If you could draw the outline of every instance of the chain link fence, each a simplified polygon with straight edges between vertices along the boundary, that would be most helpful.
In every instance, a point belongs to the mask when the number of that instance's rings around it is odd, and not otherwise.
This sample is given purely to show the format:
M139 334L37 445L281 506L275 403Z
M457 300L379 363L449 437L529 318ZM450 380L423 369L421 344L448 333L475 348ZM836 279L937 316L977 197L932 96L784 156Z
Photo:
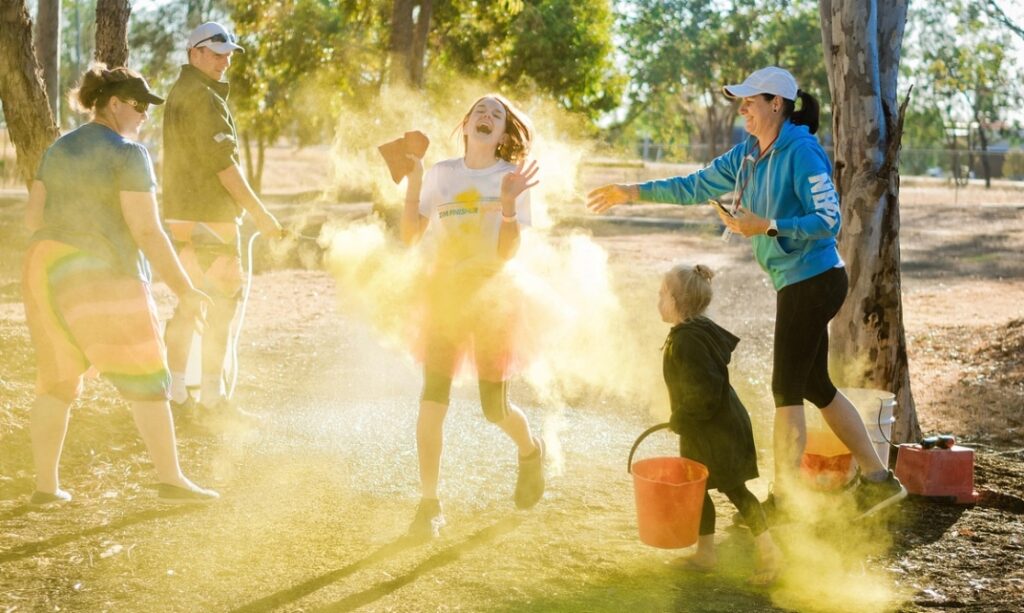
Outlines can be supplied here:
M969 180L986 178L1015 181L1024 181L1024 149L1000 147L983 152L976 150L958 150L935 148L905 148L901 149L900 172L904 176L924 176L947 179L951 183L966 185ZM640 160L659 163L687 163L705 165L716 155L708 145L679 145L655 143L648 140L640 140L635 147L635 154ZM833 154L831 147L824 148L831 159ZM723 153L728 147L717 147L717 153Z
M925 176L947 180L950 184L965 185L972 179L984 179L987 175L994 179L1024 182L1024 149L1009 149L991 150L987 152L941 149L904 148L901 153L900 170L902 176ZM645 162L704 165L714 157L711 147L704 145L688 145L682 146L641 141L636 144L633 154L640 160ZM9 138L6 127L0 126L0 189L15 189L22 186L17 175L15 147ZM831 149L826 146L826 152L832 157ZM718 152L724 151L726 147L719 147Z

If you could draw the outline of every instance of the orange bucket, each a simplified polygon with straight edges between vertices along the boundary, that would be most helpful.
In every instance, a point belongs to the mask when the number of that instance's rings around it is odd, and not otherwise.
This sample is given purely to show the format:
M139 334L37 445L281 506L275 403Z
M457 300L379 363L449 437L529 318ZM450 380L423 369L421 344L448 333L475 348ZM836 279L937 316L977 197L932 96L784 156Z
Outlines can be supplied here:
M641 542L654 547L672 549L689 547L697 542L708 470L704 465L689 459L680 457L654 457L633 463L633 456L640 443L653 432L668 428L670 424L666 423L651 427L639 436L629 454L628 471L633 476L639 535Z

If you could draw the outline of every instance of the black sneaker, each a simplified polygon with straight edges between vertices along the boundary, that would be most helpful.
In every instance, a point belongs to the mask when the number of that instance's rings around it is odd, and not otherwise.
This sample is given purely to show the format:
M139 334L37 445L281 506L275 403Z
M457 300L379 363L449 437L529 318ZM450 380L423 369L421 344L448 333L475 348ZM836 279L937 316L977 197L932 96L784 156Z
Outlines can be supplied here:
M887 473L886 478L879 482L869 481L861 476L857 487L853 492L857 507L860 512L856 519L865 518L897 503L907 497L907 490L894 475L890 469Z
M408 536L415 540L426 540L440 536L440 531L446 524L439 500L423 498L420 502L413 520L408 530Z
M168 504L203 504L212 502L220 498L219 494L215 491L195 486L188 488L164 483L157 484L158 496L158 501Z
M789 517L780 507L774 493L769 493L766 498L760 505L764 514L766 523L769 528L782 524L788 523L790 521ZM741 513L737 511L732 515L733 525L737 527L749 528Z
M517 480L514 497L516 507L520 509L529 509L536 505L541 499L545 489L544 467L545 451L543 442L538 438L533 438L534 443L537 448L535 452L528 457L519 459Z
M70 502L72 498L71 494L58 488L54 493L47 493L39 491L35 491L29 499L28 506L35 508L40 508L54 506L58 506Z

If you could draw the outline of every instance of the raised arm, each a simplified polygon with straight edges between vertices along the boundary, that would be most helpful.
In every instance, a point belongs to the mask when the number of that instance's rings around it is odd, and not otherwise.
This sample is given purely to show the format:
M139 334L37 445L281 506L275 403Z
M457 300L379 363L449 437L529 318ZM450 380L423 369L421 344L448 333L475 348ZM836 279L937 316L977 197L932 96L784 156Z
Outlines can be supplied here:
M522 195L540 181L535 180L539 168L534 160L524 167L525 160L518 163L515 170L506 174L502 179L500 200L502 209L502 220L499 232L498 249L498 256L505 260L511 259L517 251L520 243L520 225L517 216L517 203ZM524 205L529 206L528 198Z
M429 219L420 213L420 202L424 172L422 159L411 154L406 155L413 161L413 168L406 180L406 192L400 226L400 233L402 242L410 246L418 242L428 225Z

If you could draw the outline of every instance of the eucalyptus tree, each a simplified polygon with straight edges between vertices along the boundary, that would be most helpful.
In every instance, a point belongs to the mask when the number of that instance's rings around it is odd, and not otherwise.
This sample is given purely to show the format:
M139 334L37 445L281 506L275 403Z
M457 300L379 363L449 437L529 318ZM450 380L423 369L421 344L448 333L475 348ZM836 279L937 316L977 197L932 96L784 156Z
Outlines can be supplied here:
M898 405L894 441L914 440L920 433L910 383L902 304L899 231L899 159L906 102L899 104L897 84L907 12L907 0L820 0L823 43L832 94L835 153L834 181L840 194L843 224L838 244L850 278L850 292L842 309L832 323L831 352L834 373L844 384L884 389L896 394Z

